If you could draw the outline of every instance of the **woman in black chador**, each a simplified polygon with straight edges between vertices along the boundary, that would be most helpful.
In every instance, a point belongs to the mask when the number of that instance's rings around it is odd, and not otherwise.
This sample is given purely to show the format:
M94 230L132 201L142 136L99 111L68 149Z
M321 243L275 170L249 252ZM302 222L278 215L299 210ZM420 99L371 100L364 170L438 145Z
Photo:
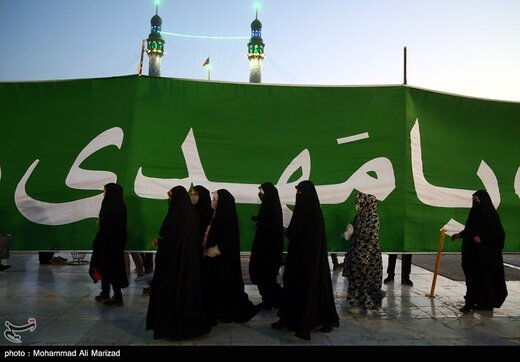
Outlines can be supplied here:
M212 205L215 211L207 236L203 261L204 272L203 283L204 295L209 323L214 326L218 320L223 323L236 322L242 323L251 320L256 314L258 309L248 298L247 292L245 294L241 268L239 226L234 197L225 188L212 193L213 198Z
M282 303L278 313L280 320L272 324L273 329L279 329L285 326L289 329L294 330L297 337L308 340L313 329L322 325L321 332L329 332L335 327L339 327L339 318L336 311L328 259L325 226L319 199L313 183L309 181L302 181L296 186L297 190L295 206L290 224L286 232L289 241L287 257L283 277L283 294Z
M473 194L472 206L464 230L452 236L452 240L463 238L461 249L462 267L464 272L467 290L465 297L465 305L459 310L465 313L475 310L492 310L501 306L508 294L505 280L502 253L505 240L505 233L499 216L488 193L482 189Z
M283 219L281 206L278 191L272 183L266 182L260 186L259 197L262 201L258 215L251 218L256 222L256 232L252 246L249 268L250 277L252 283L257 285L263 301L261 306L266 309L275 308L279 308L281 297L282 287L277 283L277 279L281 263L283 251Z
M176 186L168 192L169 200L168 211L160 229L159 237L153 241L158 247L155 262L155 268L152 283L153 287L151 291L146 320L146 330L154 329L154 339L165 338L181 340L204 335L211 331L206 319L202 297L199 244L199 223L197 214L191 202L189 194L183 186Z
M89 272L95 283L101 278L102 292L94 298L97 301L108 305L123 306L123 301L121 289L128 286L128 280L126 272L124 256L124 251L127 239L127 211L123 196L123 190L120 185L113 183L109 183L104 186L104 197L99 214L98 225L99 228L93 244L93 251L90 263L90 268ZM114 292L114 296L110 299L110 284Z

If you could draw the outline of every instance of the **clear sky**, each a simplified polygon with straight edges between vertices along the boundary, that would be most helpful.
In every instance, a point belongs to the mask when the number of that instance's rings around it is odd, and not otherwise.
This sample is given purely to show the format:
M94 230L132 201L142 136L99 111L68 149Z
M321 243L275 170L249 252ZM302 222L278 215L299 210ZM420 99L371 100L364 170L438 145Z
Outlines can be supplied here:
M250 22L255 18L255 4L260 3L259 18L263 24L262 36L266 45L262 79L264 83L355 85L403 84L403 47L408 46L408 85L470 96L520 102L520 0L220 0L161 0L159 10L163 23L163 32L211 36L250 36ZM142 40L150 33L150 19L155 13L155 0L0 0L0 81L46 80L108 77L136 73ZM247 40L210 40L164 35L166 54L163 59L162 76L207 80L207 71L201 66L207 57L211 56L212 80L221 81L248 82ZM148 60L145 54L144 75L148 70Z

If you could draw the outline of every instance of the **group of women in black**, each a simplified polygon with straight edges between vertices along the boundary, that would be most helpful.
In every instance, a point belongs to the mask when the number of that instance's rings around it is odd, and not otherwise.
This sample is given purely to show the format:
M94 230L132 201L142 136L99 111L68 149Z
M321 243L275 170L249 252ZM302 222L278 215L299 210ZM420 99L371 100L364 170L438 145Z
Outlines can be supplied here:
M193 187L190 195L184 187L177 186L168 191L168 210L159 232L159 237L153 241L157 247L156 262L146 320L146 329L154 331L154 338L187 339L207 334L216 323L246 322L252 319L260 308L277 308L279 320L271 325L274 329L286 328L295 332L295 336L309 341L311 332L319 327L321 332L329 332L339 325L339 317L336 311L328 259L325 224L316 189L311 181L301 181L296 188L296 199L292 217L285 234L289 242L283 277L283 288L276 282L283 254L284 232L281 206L277 188L267 181L259 187L261 203L259 213L251 219L257 224L251 251L249 270L252 283L257 285L263 302L255 307L244 290L241 265L239 227L234 196L224 189L211 193L201 185ZM501 258L504 236L498 215L485 191L479 194L480 209L471 211L465 230L460 236L464 238L463 249L463 263L468 289L466 300L467 309L500 307L507 294L503 273L496 262ZM93 253L89 272L94 281L101 279L103 292L95 299L108 305L123 305L121 289L128 285L124 261L124 252L126 240L126 209L121 186L113 183L105 185L105 195L99 216L99 229L93 244ZM110 285L115 295L110 299ZM470 237L479 245L470 244Z
M330 331L339 325L339 318L336 312L327 253L324 221L316 191L311 181L305 181L298 184L294 213L286 234L289 240L288 252L283 277L283 288L278 284L277 279L283 253L284 233L281 206L278 192L274 185L268 182L261 185L259 195L261 202L259 213L252 218L257 227L252 247L249 269L252 283L257 285L263 302L255 307L245 292L241 266L239 226L234 197L225 188L211 194L201 185L192 188L190 195L183 186L176 186L168 192L168 210L159 232L159 237L153 241L157 247L156 262L146 320L146 330L154 330L154 338L187 339L207 334L216 323L246 322L253 318L260 308L278 308L279 321L271 325L277 329L285 327L296 332L296 336L310 340L310 332L320 326L322 331ZM121 289L128 285L124 263L124 252L126 240L126 209L121 186L112 183L105 186L105 194L99 217L99 229L94 242L90 273L95 282L101 279L103 292L95 299L108 305L123 305ZM110 285L115 295L110 299Z
M245 291L241 267L239 226L234 197L225 188L211 194L202 186L195 186L192 190L191 201L186 190L180 186L174 187L169 193L169 209L160 232L152 291L148 308L146 328L154 330L154 338L186 339L206 334L218 323L247 322L255 316L260 308L279 308L280 321L273 324L273 328L287 327L295 331L297 337L310 340L310 330L321 326L323 331L330 331L335 326L339 326L339 319L336 313L328 263L323 218L313 184L307 181L299 184L293 221L289 227L289 250L284 275L284 288L276 282L282 258L284 234L281 206L278 192L272 183L265 183L260 186L259 196L262 201L258 215L253 218L257 228L253 242L250 263L250 274L252 283L257 285L262 296L262 304L255 306Z
M158 248L155 262L156 266L152 282L153 287L150 297L146 319L146 330L153 330L154 338L187 339L207 334L216 323L246 322L255 316L258 309L250 300L244 289L240 259L240 242L238 224L234 197L226 190L220 190L214 193L212 209L209 191L202 186L194 186L191 197L183 186L176 186L168 192L169 207L155 243Z

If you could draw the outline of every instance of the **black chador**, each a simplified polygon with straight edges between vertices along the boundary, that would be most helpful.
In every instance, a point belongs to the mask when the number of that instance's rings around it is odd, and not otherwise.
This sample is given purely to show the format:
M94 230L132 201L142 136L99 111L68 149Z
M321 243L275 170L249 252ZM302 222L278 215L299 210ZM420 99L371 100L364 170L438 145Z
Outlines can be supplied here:
M298 184L295 204L292 218L286 233L289 240L287 257L283 277L283 292L282 303L278 313L280 320L272 324L273 328L278 329L285 327L296 332L296 336L303 339L310 339L310 332L315 328L321 326L321 331L328 332L339 325L339 318L336 311L328 259L325 227L323 215L316 190L312 182L308 181L303 181Z
M128 286L124 257L124 251L127 239L127 211L123 196L123 188L119 185L114 183L110 183L104 186L105 193L100 210L98 224L99 228L94 241L89 273L95 282L101 277L102 283L102 292L95 300L111 305L112 304L122 305L122 298L121 289ZM114 291L114 297L109 301L110 284Z
M210 330L205 313L202 295L200 259L199 225L198 216L193 206L189 195L184 187L176 186L170 191L171 195L167 214L160 229L158 241L158 248L155 261L156 262L146 320L146 330L154 329L154 338L166 338L179 340L191 338L207 334Z
M474 193L473 205L470 211L463 231L458 234L463 238L461 250L462 263L467 289L465 298L466 302L464 307L466 310L477 309L490 310L501 306L507 295L507 289L505 281L502 252L505 240L505 233L499 216L488 193L482 189ZM480 242L474 240L478 235Z
M277 283L277 279L282 259L284 238L283 231L283 219L281 206L278 191L272 183L266 182L260 186L260 191L259 196L262 201L258 215L252 219L256 222L256 232L252 246L249 268L250 277L252 283L257 285L262 298L262 307L266 309L275 308L279 308L281 297L282 287Z
M204 272L203 286L207 313L210 324L215 325L217 320L223 323L236 322L247 322L256 315L258 309L248 298L247 294L244 290L244 283L242 277L240 250L239 226L234 197L226 190L222 189L217 191L218 199L215 214L209 228L207 239L205 257L203 258Z

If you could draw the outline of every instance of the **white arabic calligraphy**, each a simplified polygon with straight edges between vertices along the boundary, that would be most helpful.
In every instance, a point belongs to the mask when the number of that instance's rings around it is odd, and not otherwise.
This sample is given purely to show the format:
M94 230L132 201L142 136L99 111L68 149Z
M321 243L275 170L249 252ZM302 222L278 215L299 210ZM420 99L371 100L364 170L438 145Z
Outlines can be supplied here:
M410 132L411 148L411 160L414 185L418 199L424 204L437 207L459 207L470 208L472 204L472 194L477 190L469 190L448 188L431 185L425 178L423 170L419 121L417 118ZM496 176L484 160L482 160L479 167L477 174L490 195L495 208L498 208L501 200ZM446 235L451 235L464 229L465 225L451 218L443 227L446 231Z
M342 144L351 142L364 139L369 138L369 136L368 132L364 132L364 133L359 134L341 138L338 138L337 141L338 144Z
M517 195L520 197L520 167L519 167L515 176L514 184L514 188Z
M50 225L61 225L70 223L93 217L97 217L103 198L103 193L98 195L78 200L61 203L49 203L33 199L26 193L26 183L40 161L37 158L30 166L18 184L15 191L15 203L21 214L31 221L39 224ZM103 186L108 183L117 181L117 175L111 172L94 170L84 170L79 167L82 162L89 156L95 152L107 146L114 145L120 149L123 141L124 134L122 128L115 127L105 131L92 140L77 157L68 174L65 182L67 186L75 189L98 190L103 190Z
M429 183L425 178L423 170L420 131L418 118L410 131L411 149L411 161L414 186L419 200L423 203L430 206L451 208L458 207L471 208L472 194L477 190L470 190L458 189L435 186ZM501 202L497 178L491 169L483 159L479 167L477 174L490 195L496 209Z
M208 180L201 162L193 130L190 129L181 147L188 172L188 177L180 179L174 178L167 179L150 177L143 175L142 166L138 169L134 185L135 192L140 197L156 199L166 199L167 191L174 185L181 185L187 188L192 184L201 184L210 190L226 189L234 196L237 203L246 204L260 204L257 194L259 184L249 184L214 182ZM317 185L316 190L322 204L335 204L344 202L355 189L362 192L374 194L379 200L384 200L395 188L395 181L393 168L391 162L386 158L380 157L364 163L348 180L342 183L330 185ZM305 149L290 162L275 185L278 189L284 217L284 226L288 225L293 212L286 205L293 205L295 200L295 187L299 182L310 179L311 163L309 150ZM298 179L289 183L289 179L299 168L303 172ZM374 172L378 177L371 177L367 172Z
M188 189L191 184L201 184L211 190L227 189L234 195L237 203L248 204L260 204L257 194L259 184L247 184L210 181L205 173L199 154L193 130L191 128L181 146L188 173L186 178L159 178L144 176L143 167L139 167L134 182L134 191L140 197L154 199L167 199L166 192L174 185L181 185ZM26 191L26 184L40 160L36 159L28 168L15 189L15 203L20 213L33 222L46 225L62 225L97 216L103 198L102 194L74 201L59 203L48 203L31 198ZM345 202L354 190L375 195L378 200L384 200L395 188L395 180L393 166L390 160L384 157L378 157L364 163L346 181L336 184L316 185L316 189L322 204L337 204ZM436 207L471 207L471 196L474 190L455 189L431 185L425 178L423 169L419 120L417 119L410 132L411 148L411 162L414 185L419 200L424 204ZM65 184L70 188L88 190L102 190L106 183L117 181L117 175L109 171L81 169L80 165L91 155L102 148L113 145L120 149L124 138L124 132L120 127L114 127L103 132L92 140L79 154L73 164L65 180ZM300 181L309 179L311 170L311 157L308 149L303 149L285 168L276 184L278 188L284 214L284 225L288 226L292 213L287 205L293 205L295 200L295 187ZM501 200L496 176L486 162L482 160L478 169L477 174L490 195L494 205L497 209ZM337 139L338 145L369 138L366 132L361 134ZM520 196L520 167L514 181L515 192ZM301 169L301 174L296 181L289 182L290 178ZM452 219L445 226L464 226ZM377 176L371 177L372 171Z

